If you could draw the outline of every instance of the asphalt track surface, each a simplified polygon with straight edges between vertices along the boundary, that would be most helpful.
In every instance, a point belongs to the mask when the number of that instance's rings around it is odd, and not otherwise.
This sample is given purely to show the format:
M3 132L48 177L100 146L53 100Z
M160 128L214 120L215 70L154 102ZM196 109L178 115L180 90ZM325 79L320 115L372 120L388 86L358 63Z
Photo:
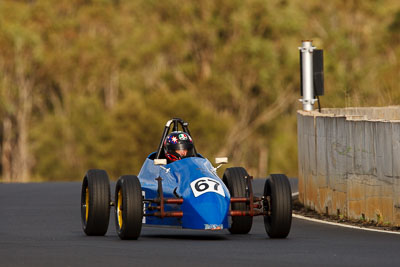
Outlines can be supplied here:
M113 216L111 216L109 229L105 237L87 237L82 231L80 219L80 183L43 183L41 184L0 184L0 266L179 266L349 266L400 266L400 235L371 232L321 224L293 218L292 228L288 238L280 240L269 239L265 233L263 219L256 217L252 229L249 235L230 235L226 230L215 232L175 229L168 229L144 227L138 241L121 241L116 235Z

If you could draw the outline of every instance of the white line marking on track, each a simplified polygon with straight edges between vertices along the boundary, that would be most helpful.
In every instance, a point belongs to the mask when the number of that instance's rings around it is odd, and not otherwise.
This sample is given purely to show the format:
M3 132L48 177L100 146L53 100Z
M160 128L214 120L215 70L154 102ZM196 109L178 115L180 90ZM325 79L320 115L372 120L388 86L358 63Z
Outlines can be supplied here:
M320 223L327 224L331 225L344 227L349 228L360 230L362 230L376 232L400 235L400 232L396 232L392 231L375 229L369 228L361 227L350 225L337 223L320 220L306 217L301 215L293 214L292 215L293 217L301 219L315 222Z

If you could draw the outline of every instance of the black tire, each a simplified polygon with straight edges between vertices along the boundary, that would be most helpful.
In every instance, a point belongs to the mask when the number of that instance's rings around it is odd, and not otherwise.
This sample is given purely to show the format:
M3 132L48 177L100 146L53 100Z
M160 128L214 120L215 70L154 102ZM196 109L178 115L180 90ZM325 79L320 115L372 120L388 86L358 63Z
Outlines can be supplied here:
M270 238L286 238L290 232L292 217L292 204L291 189L289 181L285 174L271 174L267 179L265 183L264 190L264 210L268 213L264 218L264 225L267 233Z
M142 226L143 210L143 203L141 187L139 180L136 176L130 175L125 175L120 177L118 181L116 186L115 197L115 220L116 230L119 237L124 240L129 239L137 239L140 235L141 230Z
M101 236L105 235L108 229L110 212L110 185L107 173L104 170L92 169L87 171L87 172L83 179L81 195L81 216L82 226L85 233L90 236Z
M244 168L240 167L235 167L231 168L227 168L224 173L223 177L223 181L227 187L230 193L231 197L249 197L248 192L247 186L247 182L245 178L248 174ZM228 230L233 234L247 234L251 230L253 219L253 217L249 216L231 216L231 226ZM235 210L244 211L249 210L249 206L245 203L231 203L231 210Z

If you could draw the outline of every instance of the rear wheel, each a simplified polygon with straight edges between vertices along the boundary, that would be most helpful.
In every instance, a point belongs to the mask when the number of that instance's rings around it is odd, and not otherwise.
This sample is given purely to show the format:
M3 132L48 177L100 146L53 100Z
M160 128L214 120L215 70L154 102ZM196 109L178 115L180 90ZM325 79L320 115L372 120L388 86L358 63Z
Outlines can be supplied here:
M143 202L142 197L141 186L139 180L136 176L130 175L125 175L120 177L118 181L116 186L115 197L115 223L118 236L122 239L137 239L140 234L142 225L143 209Z
M92 169L87 171L82 183L81 200L81 219L84 232L90 236L104 236L107 231L109 223L110 207L110 185L107 173L104 170Z
M230 193L231 197L249 197L248 193L247 182L245 178L248 174L244 168L240 167L234 167L232 168L227 168L224 173L223 177L223 181L227 187ZM251 230L253 219L251 216L231 216L231 226L228 230L233 234L247 234ZM231 203L231 210L245 211L250 209L247 203Z
M292 207L291 190L289 181L285 174L271 174L267 179L265 183L264 190L264 209L267 214L264 218L264 223L266 231L269 237L274 238L286 238L290 232L292 217Z

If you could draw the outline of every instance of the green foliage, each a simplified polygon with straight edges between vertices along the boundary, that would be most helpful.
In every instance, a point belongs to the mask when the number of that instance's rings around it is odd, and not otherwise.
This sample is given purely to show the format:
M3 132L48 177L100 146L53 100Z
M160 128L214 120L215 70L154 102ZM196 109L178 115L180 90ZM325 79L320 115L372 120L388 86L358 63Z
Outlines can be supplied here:
M297 49L302 39L313 39L316 46L325 51L325 96L321 99L323 107L394 105L400 102L398 75L400 71L400 2L396 0L381 1L312 1L252 0L247 1L229 0L178 1L137 0L133 1L103 0L90 1L78 0L51 0L19 1L3 0L0 6L0 120L12 123L12 133L7 133L3 128L0 137L13 148L11 152L2 149L3 159L2 166L6 164L5 158L18 159L20 148L27 145L19 138L24 130L29 136L27 167L35 179L52 180L80 180L87 168L104 168L114 179L125 173L137 174L145 157L157 148L165 122L172 117L181 117L189 122L193 137L200 153L211 159L217 156L229 156L230 164L244 166L257 178L271 172L282 172L292 176L297 176L296 109L301 107L297 101L299 88L299 53Z
M298 173L297 172L298 159L297 158L298 153L297 148L297 121L296 117L289 113L281 115L277 120L272 123L273 127L269 130L272 132L270 141L268 145L270 149L270 162L269 173L285 173L289 177L297 177ZM291 139L291 142L286 141Z
M35 176L43 177L49 180L80 180L87 168L103 168L107 161L108 152L107 145L111 139L111 133L107 115L97 98L76 96L71 108L71 113L65 114L49 114L40 122L32 126L31 137L32 150L35 157L33 172Z

